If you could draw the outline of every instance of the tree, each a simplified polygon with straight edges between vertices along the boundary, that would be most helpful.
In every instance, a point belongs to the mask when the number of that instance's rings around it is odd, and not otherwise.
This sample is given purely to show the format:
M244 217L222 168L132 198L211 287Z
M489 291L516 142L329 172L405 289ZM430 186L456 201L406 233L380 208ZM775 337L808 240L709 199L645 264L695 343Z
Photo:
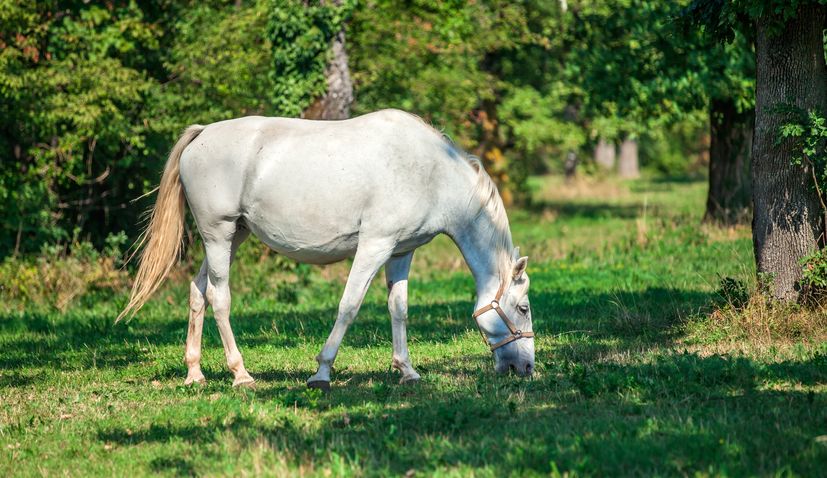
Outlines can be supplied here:
M707 39L696 30L683 28L677 20L682 11L682 3L642 0L616 0L598 4L586 2L571 5L578 19L576 27L580 37L588 39L575 51L573 61L578 66L584 81L587 115L599 118L593 122L594 137L621 139L620 171L622 176L636 177L639 171L636 138L692 118L693 112L705 108L709 110L711 143L710 160L710 185L706 215L709 220L729 222L733 218L743 217L743 211L749 207L748 149L743 146L748 137L754 77L749 45L741 36L737 44L726 48ZM617 133L624 129L629 131L622 137Z
M614 171L616 160L616 146L614 141L607 140L604 136L600 136L595 147L594 155L596 164L605 171Z
M129 212L126 197L131 191L136 197L145 191L139 177L148 176L155 162L147 161L151 129L143 119L145 99L151 94L153 83L142 67L158 47L159 32L134 4L81 5L76 2L11 2L4 6L0 15L0 147L0 206L4 210L0 224L0 258L10 253L36 251L46 242L69 241L80 235L93 235L102 243L108 231L121 229L134 222L137 215Z
M751 196L750 161L754 124L755 65L752 41L738 33L731 44L725 46L702 39L696 39L699 48L705 50L703 75L709 113L710 139L709 184L704 221L725 224L734 224L744 220L751 209Z
M743 0L726 4L714 0L697 0L689 7L712 37L731 42L737 32L756 31L755 45L757 82L756 87L755 132L752 148L753 212L753 242L759 280L777 299L791 301L799 299L802 264L806 257L824 246L824 215L814 179L824 172L813 170L811 164L798 161L797 141L793 138L780 138L781 129L791 118L782 112L794 110L815 113L823 117L827 111L827 68L825 64L824 31L827 26L827 0L784 1L780 0Z
M638 144L637 139L631 135L627 135L623 140L620 147L620 156L618 166L618 173L621 178L630 179L638 178L640 176Z
M311 106L303 112L303 118L328 120L345 119L350 117L350 107L354 100L352 83L349 70L346 43L346 34L344 24L335 35L331 43L328 63L324 72L327 87L323 95L315 100ZM343 0L334 0L333 3L340 8Z
M710 134L709 185L704 222L731 224L743 221L751 209L750 159L754 124L755 72L754 38L741 33L733 33L731 43L723 45L701 31L706 25L707 17L697 7L697 2L689 5L680 13L681 33L684 38L689 38L694 46L692 56L701 60L692 62L691 71L701 77L706 92Z
M246 2L210 1L206 2L132 1L85 2L52 0L40 2L5 2L0 9L0 206L0 258L13 253L37 252L45 244L70 244L76 240L90 240L102 247L108 234L124 231L136 237L140 214L151 197L132 202L153 189L171 143L188 124L213 122L245 114L272 114L269 96L270 43L264 35L270 0Z
M704 89L699 78L689 66L688 52L692 50L691 42L679 35L673 20L680 6L672 2L660 2L648 0L615 0L607 2L584 1L569 2L569 9L574 16L573 32L575 37L581 39L570 52L569 65L583 85L584 116L593 120L590 126L594 139L620 142L619 170L624 177L635 177L639 175L638 140L641 136L670 124L684 120L692 111L704 107Z
M710 141L709 184L704 221L730 224L739 222L746 216L751 204L750 160L754 123L754 110L740 111L732 98L715 98L710 101L709 111Z
M792 164L796 154L794 142L790 139L778 142L779 131L786 119L775 112L780 104L789 104L806 111L827 112L827 69L824 58L824 30L827 25L827 6L812 3L799 6L794 17L779 21L777 16L768 12L756 16L757 31L756 50L758 77L756 92L756 125L753 152L754 215L753 226L753 240L758 271L770 280L773 294L779 299L793 300L799 297L798 284L802 275L802 259L824 244L824 217L817 194L812 183L813 172L808 165Z
M270 96L274 88L270 75L272 55L270 41L266 34L270 0L257 0L234 5L226 3L200 2L187 8L185 13L166 12L168 19L166 43L161 61L162 68L156 79L158 84L148 102L151 109L149 113L157 130L166 135L163 139L165 150L177 139L183 129L190 124L206 124L245 115L263 115L274 114Z
M353 95L345 43L345 25L356 6L353 0L325 2L304 2L297 0L273 0L268 26L268 37L272 44L272 65L270 76L273 86L271 95L277 114L285 116L325 119L341 119L349 116Z
M573 42L559 3L537 1L509 2L498 0L463 2L369 0L357 9L349 29L352 38L351 63L359 98L353 109L361 112L387 107L396 107L416 113L445 132L464 148L480 156L489 172L497 182L506 201L526 199L525 180L529 171L550 155L563 160L569 150L577 150L586 140L582 126L569 119L578 85L568 80L561 62L566 42Z

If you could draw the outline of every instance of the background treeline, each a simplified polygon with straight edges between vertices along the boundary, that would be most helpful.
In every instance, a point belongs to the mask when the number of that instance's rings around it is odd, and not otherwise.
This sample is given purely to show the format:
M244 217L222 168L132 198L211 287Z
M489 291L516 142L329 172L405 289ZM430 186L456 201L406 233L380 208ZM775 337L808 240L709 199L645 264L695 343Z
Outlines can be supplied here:
M727 78L715 85L706 77L734 62L693 35L679 37L673 19L681 7L671 2L632 1L508 2L363 1L312 5L288 1L114 1L3 1L0 10L0 207L0 256L39 251L44 244L89 240L101 247L109 234L125 231L130 238L137 234L139 215L151 199L133 201L153 188L170 145L185 126L252 114L300 116L325 90L324 69L331 56L330 41L346 25L346 59L352 79L352 115L391 106L419 114L485 160L509 201L525 201L525 178L531 172L562 172L567 154L589 168L594 148L617 144L627 140L639 142L643 164L661 172L676 173L697 165L707 133L705 108L713 86L730 92ZM751 89L751 64L732 66L738 94ZM637 175L637 158L627 156L626 174ZM736 96L740 109L750 101Z
M745 221L752 209L757 271L777 298L797 298L803 271L827 269L827 258L820 256L825 240L827 70L824 61L827 0L603 0L509 1L357 0L145 1L1 1L0 8L0 258L42 250L44 245L92 243L99 250L137 236L140 211L147 207L167 150L185 126L253 114L339 119L385 107L397 107L420 115L484 161L507 203L528 200L526 177L535 173L607 172L634 179L642 167L663 175L710 169L705 219L713 223Z

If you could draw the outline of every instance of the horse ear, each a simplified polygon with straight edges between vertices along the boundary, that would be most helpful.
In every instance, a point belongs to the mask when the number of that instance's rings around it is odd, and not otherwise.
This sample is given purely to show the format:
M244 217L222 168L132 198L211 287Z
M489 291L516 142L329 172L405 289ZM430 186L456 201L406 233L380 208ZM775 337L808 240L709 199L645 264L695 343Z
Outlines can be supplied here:
M514 280L519 280L523 275L526 269L527 265L528 257L524 256L518 259L514 265L512 274Z

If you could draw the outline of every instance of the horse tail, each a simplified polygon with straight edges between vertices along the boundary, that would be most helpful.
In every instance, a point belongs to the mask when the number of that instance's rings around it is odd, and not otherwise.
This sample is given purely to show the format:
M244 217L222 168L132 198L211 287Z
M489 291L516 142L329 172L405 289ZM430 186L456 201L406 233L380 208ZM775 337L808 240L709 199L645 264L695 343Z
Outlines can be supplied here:
M116 318L116 322L127 316L133 316L147 301L158 288L177 262L181 254L186 201L179 173L180 158L185 149L205 128L200 125L192 125L186 129L172 149L166 164L158 190L158 196L147 225L137 241L134 254L142 248L137 272L129 301L124 309Z

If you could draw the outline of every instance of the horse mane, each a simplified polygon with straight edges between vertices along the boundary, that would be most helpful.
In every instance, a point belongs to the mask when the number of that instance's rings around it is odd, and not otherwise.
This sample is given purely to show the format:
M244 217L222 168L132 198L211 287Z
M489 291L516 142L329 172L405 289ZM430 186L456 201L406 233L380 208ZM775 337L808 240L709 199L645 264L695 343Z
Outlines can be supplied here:
M462 155L467 163L477 174L477 180L471 196L478 199L476 217L482 214L487 214L491 220L492 226L490 243L494 245L497 256L497 266L501 282L506 283L511 279L513 260L512 253L514 248L508 219L505 207L496 185L487 172L479 158L471 154L463 153Z
M495 183L485 169L480 158L465 151L456 145L452 138L442 130L436 128L416 114L405 112L419 121L442 138L456 155L462 157L467 165L471 167L477 174L477 180L471 192L468 206L473 212L475 218L482 214L488 214L492 224L490 242L494 246L497 257L497 267L501 282L506 283L511 279L513 260L513 243L509 223L504 204Z

